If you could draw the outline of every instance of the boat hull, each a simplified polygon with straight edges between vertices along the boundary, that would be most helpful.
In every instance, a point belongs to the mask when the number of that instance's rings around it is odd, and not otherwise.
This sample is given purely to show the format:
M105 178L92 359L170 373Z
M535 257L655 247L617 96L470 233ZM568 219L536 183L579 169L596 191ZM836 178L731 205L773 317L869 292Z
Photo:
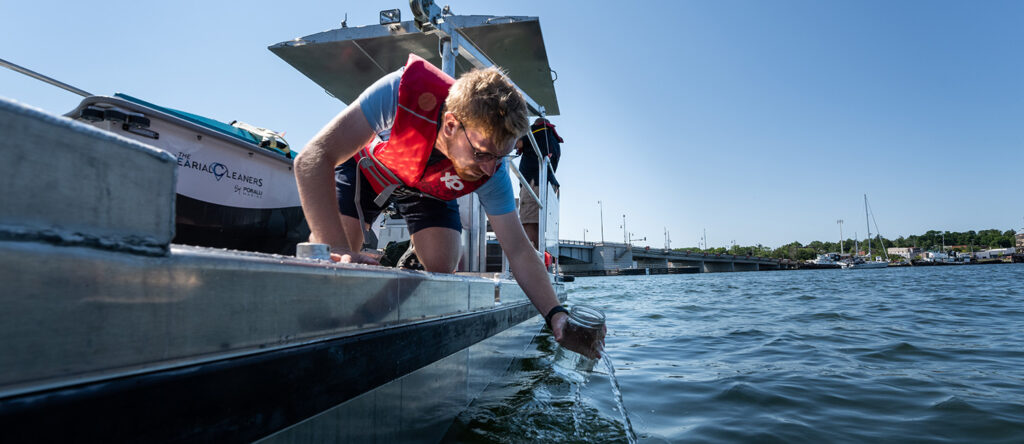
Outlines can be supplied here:
M884 268L888 267L888 262L863 262L865 263L847 264L843 264L843 269L871 269Z
M316 261L175 245L168 256L148 256L34 242L0 242L0 278L7 286L0 302L18 314L19 321L0 326L0 332L11 339L0 344L0 406L0 441L92 442L249 441L263 438L383 387L374 403L387 405L397 386L406 409L391 412L409 418L424 413L413 405L428 405L439 400L450 409L462 408L495 376L489 344L473 349L473 345L520 325L525 329L501 347L501 355L511 360L542 327L543 320L515 282L350 265L326 265ZM329 433L333 427L308 422L299 435ZM418 423L398 421L402 436L411 436ZM460 388L456 392L431 393L439 386ZM555 287L564 300L563 286Z

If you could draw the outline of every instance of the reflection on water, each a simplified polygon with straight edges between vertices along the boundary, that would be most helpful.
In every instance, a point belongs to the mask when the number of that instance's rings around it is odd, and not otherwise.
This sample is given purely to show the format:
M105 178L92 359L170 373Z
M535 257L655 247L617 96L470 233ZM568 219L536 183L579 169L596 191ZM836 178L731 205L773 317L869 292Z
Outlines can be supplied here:
M558 346L549 334L537 335L528 351L512 363L506 378L489 386L455 422L444 442L550 442L583 443L625 441L627 434L620 413L615 408L608 375L599 371L583 373L553 365L552 359Z
M556 345L548 334L537 336L526 354L513 362L506 379L491 386L457 419L446 440L452 442L631 442L631 425L642 442L1024 442L1024 264L1005 265L854 270L825 270L590 278L580 278L571 289L570 301L604 307L608 328L606 348L616 359L614 370L595 369L584 382L570 380L551 367ZM613 390L613 371L621 388L622 410Z

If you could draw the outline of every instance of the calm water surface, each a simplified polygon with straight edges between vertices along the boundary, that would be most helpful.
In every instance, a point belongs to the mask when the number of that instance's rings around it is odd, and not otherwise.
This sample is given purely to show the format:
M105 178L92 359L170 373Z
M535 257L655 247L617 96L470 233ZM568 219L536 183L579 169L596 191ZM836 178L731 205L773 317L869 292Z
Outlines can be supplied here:
M626 410L640 442L991 442L1024 443L1024 264L975 266L898 268L871 270L823 270L593 278L580 278L570 286L570 302L592 304L606 310L609 330L606 348L613 361ZM521 359L516 359L503 383L492 385L453 425L448 440L460 442L626 442L627 436L607 372L594 372L584 384L574 383L550 367L555 344L549 334L541 334Z

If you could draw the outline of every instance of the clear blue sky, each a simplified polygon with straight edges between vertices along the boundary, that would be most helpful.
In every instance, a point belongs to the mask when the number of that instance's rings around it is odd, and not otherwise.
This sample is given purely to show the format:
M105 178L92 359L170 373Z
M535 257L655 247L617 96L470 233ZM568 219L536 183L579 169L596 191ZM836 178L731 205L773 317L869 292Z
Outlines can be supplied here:
M660 248L667 227L676 247L695 245L705 228L710 246L761 243L773 247L792 241L837 240L837 219L845 219L844 234L865 234L862 193L868 194L882 233L890 238L929 230L1020 229L1024 221L1024 200L1020 191L1024 149L1024 1L835 1L495 2L451 0L456 14L539 16L552 68L559 72L556 87L562 115L552 119L566 140L559 178L563 184L562 239L600 238L598 199L604 202L604 238L621 241L623 213L629 231ZM0 0L5 30L0 39L0 57L98 94L127 93L147 100L226 121L239 120L284 131L292 145L299 147L344 106L266 49L271 44L337 27L347 12L350 27L376 23L379 10L398 7L409 20L408 2L279 2L32 2ZM60 114L72 109L79 97L1 68L0 94Z

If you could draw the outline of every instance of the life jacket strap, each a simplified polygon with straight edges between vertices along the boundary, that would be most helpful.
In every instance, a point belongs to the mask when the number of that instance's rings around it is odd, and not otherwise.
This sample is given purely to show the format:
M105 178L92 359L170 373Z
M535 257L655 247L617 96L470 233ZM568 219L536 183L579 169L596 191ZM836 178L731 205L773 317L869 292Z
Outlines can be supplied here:
M388 200L394 192L395 190L399 188L400 184L390 184L382 190L374 200L374 203L379 207L384 207Z
M368 147L364 147L360 153L360 160L358 161L357 168L360 172L365 172L369 179L375 182L383 189L373 201L379 207L384 207L388 199L390 198L394 191L403 185L400 179L374 156L372 150Z

